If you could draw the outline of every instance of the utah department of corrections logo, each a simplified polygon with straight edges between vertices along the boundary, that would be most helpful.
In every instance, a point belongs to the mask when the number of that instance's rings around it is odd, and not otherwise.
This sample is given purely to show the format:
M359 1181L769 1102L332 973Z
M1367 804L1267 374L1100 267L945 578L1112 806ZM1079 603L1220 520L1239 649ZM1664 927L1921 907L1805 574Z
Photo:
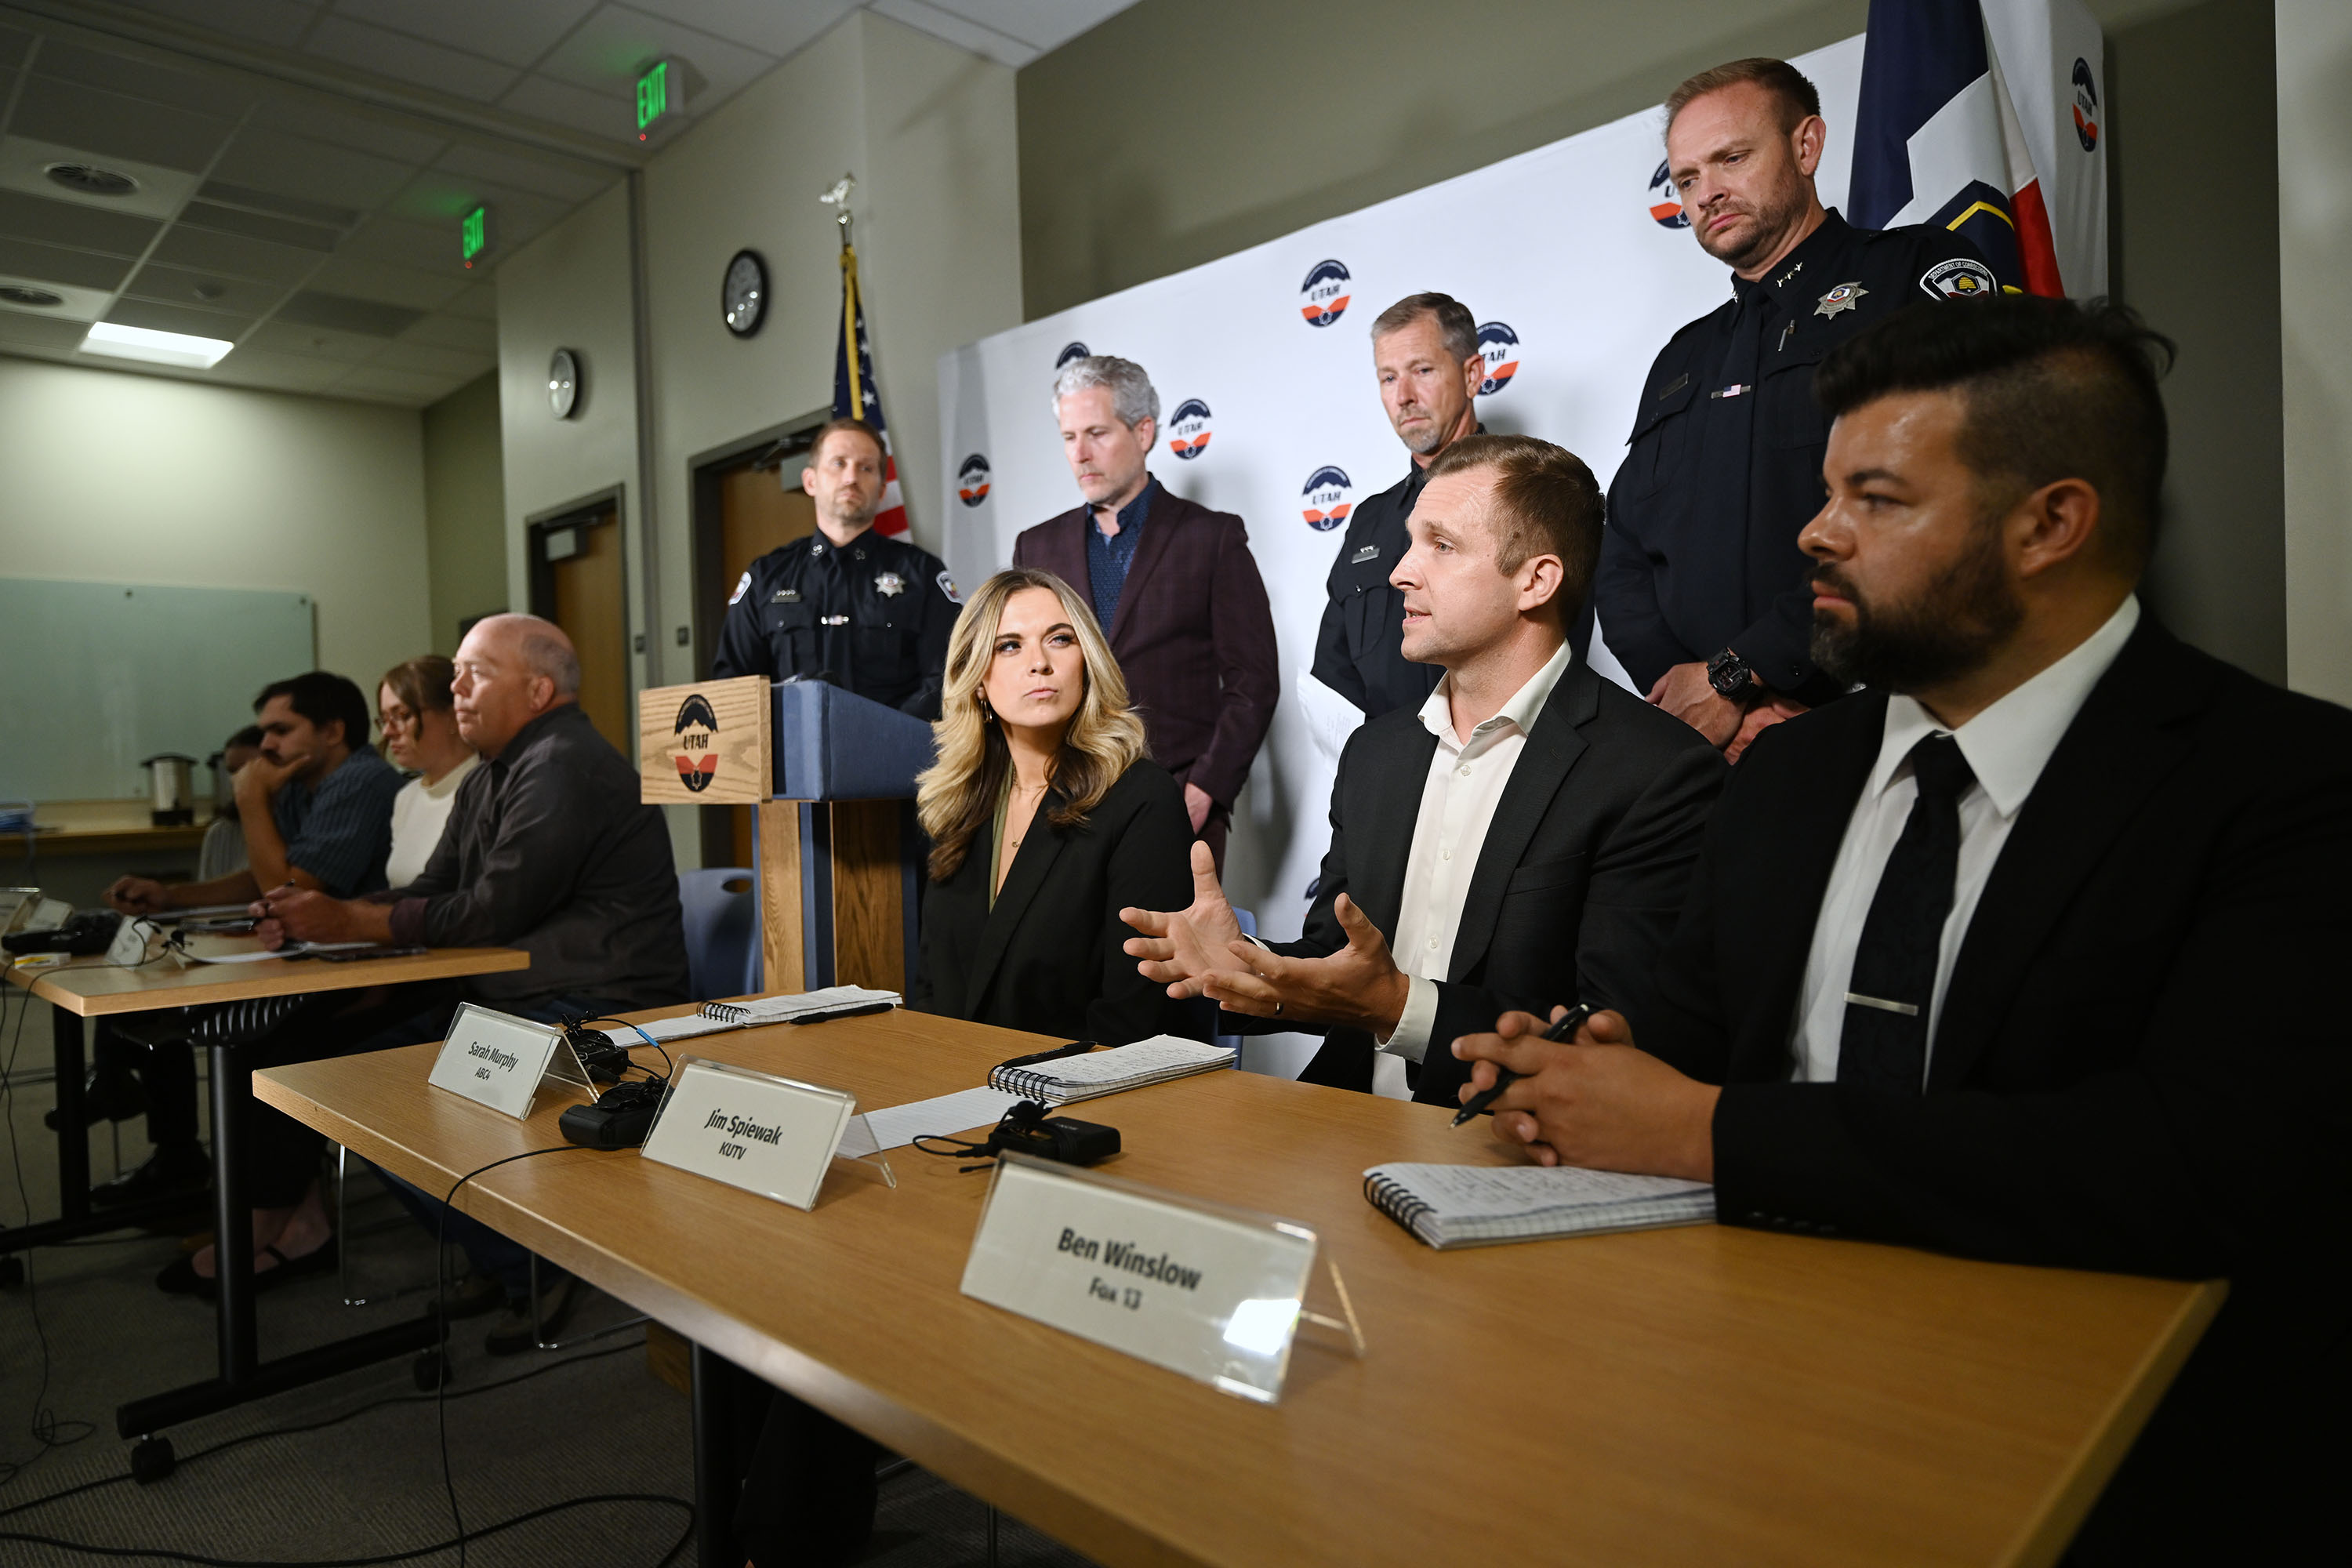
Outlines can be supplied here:
M1937 263L1921 277L1920 285L1929 295L1948 300L1966 300L1996 297L2004 292L1993 273L1983 263L1969 258L1954 258Z
M1688 229L1689 222L1671 177L1669 161L1662 160L1655 169L1648 188L1648 211L1653 219L1662 226L1670 229Z
M2072 110L2074 126L2082 150L2087 153L2095 150L2098 138L2098 97L2091 68L2084 58L2079 58L2074 62L2071 77L2073 87Z
M1311 472L1302 490L1304 521L1317 531L1328 531L1344 525L1352 509L1351 481L1343 469L1327 464Z
M975 508L983 502L989 494L992 478L990 466L984 455L975 452L968 456L959 468L958 494L961 504L968 508Z
M1169 418L1170 449L1180 459L1191 460L1202 456L1211 438L1211 410L1204 401L1191 397L1179 404Z
M1486 363L1486 371L1476 393L1480 395L1489 395L1501 392L1509 384L1520 367L1520 338L1508 324L1501 321L1492 321L1477 326L1476 342Z
M1076 360L1090 357L1091 352L1084 342L1073 341L1064 346L1055 357L1055 367L1056 372Z
M1301 287L1299 300L1302 316L1309 325L1320 328L1335 323L1349 307L1352 282L1350 272L1341 261L1328 258L1318 262L1308 272Z
M699 691L689 693L680 707L674 728L674 760L685 787L691 793L699 793L709 787L718 772L719 759L712 747L719 726L714 709Z

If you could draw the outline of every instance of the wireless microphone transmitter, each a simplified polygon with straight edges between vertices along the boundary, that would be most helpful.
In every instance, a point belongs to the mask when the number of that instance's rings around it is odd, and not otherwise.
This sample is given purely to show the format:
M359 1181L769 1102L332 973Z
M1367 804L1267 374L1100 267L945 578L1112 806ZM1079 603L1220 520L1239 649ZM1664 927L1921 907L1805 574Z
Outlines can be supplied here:
M659 1110L665 1084L654 1081L619 1085L605 1092L597 1102L567 1108L559 1118L559 1130L569 1142L593 1149L618 1150L642 1146Z

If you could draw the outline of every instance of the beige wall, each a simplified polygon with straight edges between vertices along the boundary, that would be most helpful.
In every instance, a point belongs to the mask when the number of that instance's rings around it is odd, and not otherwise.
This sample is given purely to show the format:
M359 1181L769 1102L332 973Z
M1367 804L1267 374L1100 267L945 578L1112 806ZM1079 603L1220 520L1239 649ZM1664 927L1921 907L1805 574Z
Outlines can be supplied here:
M426 407L423 415L423 454L429 567L432 651L454 654L462 621L507 608L508 595L499 381L493 372Z
M320 666L367 682L379 671L428 647L429 622L421 421L415 411L347 401L244 390L0 356L0 572L18 577L290 590L314 599Z
M2352 13L2341 0L2277 0L2278 146L2290 151L2279 166L2279 257L2282 313L2293 328L2283 340L2288 677L2297 689L2352 704L2352 301L2343 287L2344 258L2352 249Z

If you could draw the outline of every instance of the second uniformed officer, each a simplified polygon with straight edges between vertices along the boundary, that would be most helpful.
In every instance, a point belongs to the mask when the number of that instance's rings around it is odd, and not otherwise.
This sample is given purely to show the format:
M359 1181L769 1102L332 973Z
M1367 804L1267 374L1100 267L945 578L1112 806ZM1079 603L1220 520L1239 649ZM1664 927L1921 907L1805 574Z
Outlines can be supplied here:
M880 437L861 420L836 417L819 429L802 483L814 502L819 531L778 548L755 561L735 589L712 665L713 679L759 674L772 679L824 674L860 695L930 721L939 718L943 662L960 604L943 563L908 542L876 534L871 527L884 492L884 457Z
M1696 728L1734 759L1762 727L1840 694L1811 658L1810 565L1797 537L1821 507L1828 423L1812 396L1812 370L1827 351L1886 313L1913 302L1997 295L2000 284L1969 242L1937 226L1858 231L1821 205L1812 179L1827 136L1814 86L1784 61L1753 58L1718 67L1685 80L1667 100L1668 169L1700 247L1734 268L1732 300L1680 330L1657 357L1643 387L1628 451L1612 481L1594 597L1603 638L1649 699Z

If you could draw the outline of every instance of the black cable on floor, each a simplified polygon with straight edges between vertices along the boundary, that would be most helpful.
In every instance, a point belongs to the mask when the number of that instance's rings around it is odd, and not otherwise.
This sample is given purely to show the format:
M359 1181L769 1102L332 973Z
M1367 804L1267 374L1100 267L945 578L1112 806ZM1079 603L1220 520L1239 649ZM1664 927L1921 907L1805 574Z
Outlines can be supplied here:
M50 1347L39 1314L34 1262L29 1248L20 1256L27 1305L39 1350L40 1373L32 1412L30 1434L37 1448L31 1458L22 1461L0 1461L0 1485L5 1485L55 1449L81 1441L96 1432L93 1422L58 1419L46 1403L52 1373ZM22 1168L20 1142L15 1130L13 1073L21 1043L21 1035L33 999L28 990L22 995L5 1064L0 1062L0 1120L7 1128L11 1163L25 1223L31 1224L29 1194ZM5 992L0 990L0 1026L5 1026Z

